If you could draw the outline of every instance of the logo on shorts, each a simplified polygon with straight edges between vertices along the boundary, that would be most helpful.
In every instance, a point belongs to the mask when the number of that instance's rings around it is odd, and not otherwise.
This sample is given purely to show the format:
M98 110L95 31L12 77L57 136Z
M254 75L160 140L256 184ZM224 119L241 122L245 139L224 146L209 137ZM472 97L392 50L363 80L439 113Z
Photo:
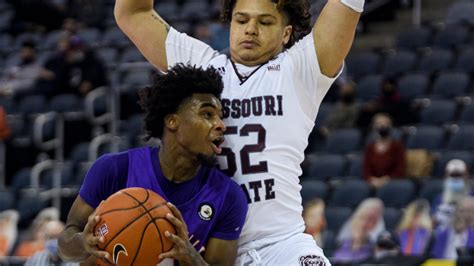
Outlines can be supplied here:
M212 206L210 204L206 203L202 203L199 207L198 213L200 218L203 220L208 221L211 219L214 214L214 210Z
M96 231L96 235L100 236L104 236L108 234L108 229L107 224L102 224Z
M302 256L299 258L299 262L301 266L325 266L327 265L325 261L322 257L315 255L309 255L305 256Z

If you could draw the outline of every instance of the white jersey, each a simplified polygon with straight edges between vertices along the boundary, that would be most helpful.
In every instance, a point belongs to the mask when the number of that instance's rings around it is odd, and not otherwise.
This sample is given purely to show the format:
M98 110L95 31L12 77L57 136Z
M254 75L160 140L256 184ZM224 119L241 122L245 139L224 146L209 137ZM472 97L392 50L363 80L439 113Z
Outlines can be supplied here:
M166 40L167 61L170 66L180 62L205 67L212 66L220 72L223 78L224 88L222 95L223 117L227 128L223 151L219 156L219 162L222 170L232 177L240 184L247 196L249 204L248 215L239 242L239 253L281 241L304 231L304 222L301 215L302 209L299 179L301 172L300 165L304 158L304 151L308 143L308 137L313 127L320 103L334 80L321 74L317 60L312 34L308 35L292 47L261 66L249 67L238 64L234 65L226 55L220 54L204 43L171 29Z

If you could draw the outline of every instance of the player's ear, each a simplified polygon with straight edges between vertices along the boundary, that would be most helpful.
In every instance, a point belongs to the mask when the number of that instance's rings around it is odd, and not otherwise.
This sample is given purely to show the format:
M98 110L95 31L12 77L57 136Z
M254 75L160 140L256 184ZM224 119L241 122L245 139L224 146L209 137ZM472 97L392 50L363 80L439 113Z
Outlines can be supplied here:
M283 34L283 43L281 44L285 45L289 42L291 37L292 33L293 30L292 25L287 25L284 27Z
M168 114L167 116L166 114L164 121L165 119L165 127L169 129L170 130L174 131L178 128L179 124L179 118L177 114Z

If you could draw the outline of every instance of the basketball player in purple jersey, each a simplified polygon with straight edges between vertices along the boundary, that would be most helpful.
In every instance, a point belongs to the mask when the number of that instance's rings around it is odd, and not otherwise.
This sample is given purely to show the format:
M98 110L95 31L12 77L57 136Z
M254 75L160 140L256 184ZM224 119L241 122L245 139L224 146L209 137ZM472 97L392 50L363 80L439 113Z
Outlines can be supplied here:
M180 265L233 264L237 255L238 239L245 220L247 208L247 201L242 190L237 184L214 167L215 157L223 150L219 146L223 141L226 128L221 118L222 108L219 100L223 86L220 75L212 68L206 70L177 64L164 76L156 76L154 84L140 92L140 103L146 114L144 121L148 138L161 138L161 144L159 148L146 147L133 149L117 154L106 154L96 161L87 174L79 193L69 213L66 227L59 240L59 251L62 259L66 261L82 261L92 255L110 262L114 260L107 252L97 250L96 246L104 237L93 237L93 229L101 218L93 214L95 209L101 202L118 190L128 187L142 187L156 192L173 204L168 204L173 212L166 217L177 228L177 234L165 233L175 244L170 252L160 255L161 259L171 258L179 261Z

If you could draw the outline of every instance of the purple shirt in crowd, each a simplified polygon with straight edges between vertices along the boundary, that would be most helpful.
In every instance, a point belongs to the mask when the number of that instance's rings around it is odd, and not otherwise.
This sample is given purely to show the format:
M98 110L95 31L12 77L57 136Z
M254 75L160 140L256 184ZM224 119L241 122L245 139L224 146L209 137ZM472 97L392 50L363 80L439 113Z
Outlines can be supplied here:
M146 147L133 149L128 151L115 154L107 154L99 158L92 166L86 176L79 193L83 200L95 209L103 199L104 200L117 191L129 187L141 187L154 191L173 204L180 210L188 227L190 241L195 247L198 252L202 252L210 237L226 240L235 240L239 238L245 220L247 209L247 200L239 185L215 168L201 166L195 177L183 183L173 183L164 176L160 166L158 155L159 148Z

